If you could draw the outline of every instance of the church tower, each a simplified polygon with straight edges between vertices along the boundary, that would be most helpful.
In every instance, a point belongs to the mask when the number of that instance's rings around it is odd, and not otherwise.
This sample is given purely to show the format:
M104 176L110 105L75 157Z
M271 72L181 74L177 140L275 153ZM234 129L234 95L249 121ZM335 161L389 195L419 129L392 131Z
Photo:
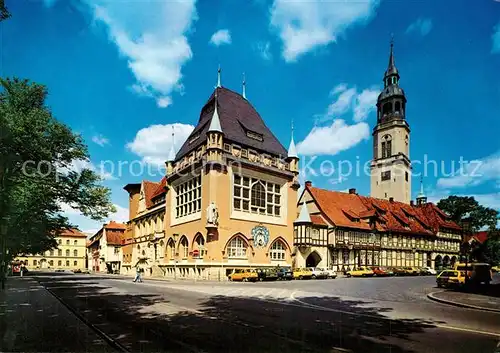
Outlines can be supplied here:
M371 196L376 198L389 199L406 203L410 203L411 195L411 164L409 152L410 134L410 128L406 120L406 99L404 91L399 85L400 76L395 64L393 49L394 45L391 40L390 54L388 67L384 75L384 88L378 97L377 106L377 123L373 130L373 159L371 163Z

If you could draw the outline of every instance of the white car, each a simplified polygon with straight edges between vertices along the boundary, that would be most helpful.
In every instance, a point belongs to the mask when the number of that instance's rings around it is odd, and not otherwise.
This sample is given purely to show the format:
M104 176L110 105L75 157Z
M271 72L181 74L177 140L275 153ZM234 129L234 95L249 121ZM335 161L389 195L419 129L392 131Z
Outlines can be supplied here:
M308 268L312 273L312 278L315 279L320 279L320 278L324 279L328 278L328 272L321 268L317 268L312 267Z
M327 271L327 278L335 279L337 276L337 274L335 270L331 269L321 269L324 270L326 273Z
M421 273L422 272L426 274L433 275L437 275L437 274L436 270L433 269L429 267L424 267L421 269Z

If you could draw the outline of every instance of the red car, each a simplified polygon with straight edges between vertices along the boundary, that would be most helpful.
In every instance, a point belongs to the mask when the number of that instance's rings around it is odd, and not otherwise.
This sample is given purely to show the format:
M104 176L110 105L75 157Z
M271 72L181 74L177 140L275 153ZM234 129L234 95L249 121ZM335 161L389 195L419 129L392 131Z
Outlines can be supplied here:
M380 277L385 276L389 276L393 275L393 273L387 269L382 267L372 267L372 269L374 273L375 276L379 276Z

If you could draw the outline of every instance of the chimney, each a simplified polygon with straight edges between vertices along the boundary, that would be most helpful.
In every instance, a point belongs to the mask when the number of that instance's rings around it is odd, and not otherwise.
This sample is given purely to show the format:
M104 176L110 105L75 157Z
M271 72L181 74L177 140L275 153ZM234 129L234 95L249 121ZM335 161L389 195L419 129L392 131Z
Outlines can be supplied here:
M349 190L349 194L356 194L356 189L354 188L350 188Z
M414 206L414 200L410 200L410 206Z
M312 182L310 181L306 181L305 184L306 187L311 187L312 186Z
M394 198L392 197L390 197L389 200L392 204L394 202Z

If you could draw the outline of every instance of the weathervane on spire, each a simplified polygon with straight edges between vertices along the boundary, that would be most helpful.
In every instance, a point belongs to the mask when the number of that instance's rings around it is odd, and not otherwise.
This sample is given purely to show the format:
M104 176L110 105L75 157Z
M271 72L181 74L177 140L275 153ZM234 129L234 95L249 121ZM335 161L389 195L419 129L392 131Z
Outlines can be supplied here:
M219 63L218 70L217 85L218 88L222 87L221 86L221 68Z
M246 82L245 73L243 73L243 81L242 86L243 84L243 90L242 95L245 100L246 98Z

